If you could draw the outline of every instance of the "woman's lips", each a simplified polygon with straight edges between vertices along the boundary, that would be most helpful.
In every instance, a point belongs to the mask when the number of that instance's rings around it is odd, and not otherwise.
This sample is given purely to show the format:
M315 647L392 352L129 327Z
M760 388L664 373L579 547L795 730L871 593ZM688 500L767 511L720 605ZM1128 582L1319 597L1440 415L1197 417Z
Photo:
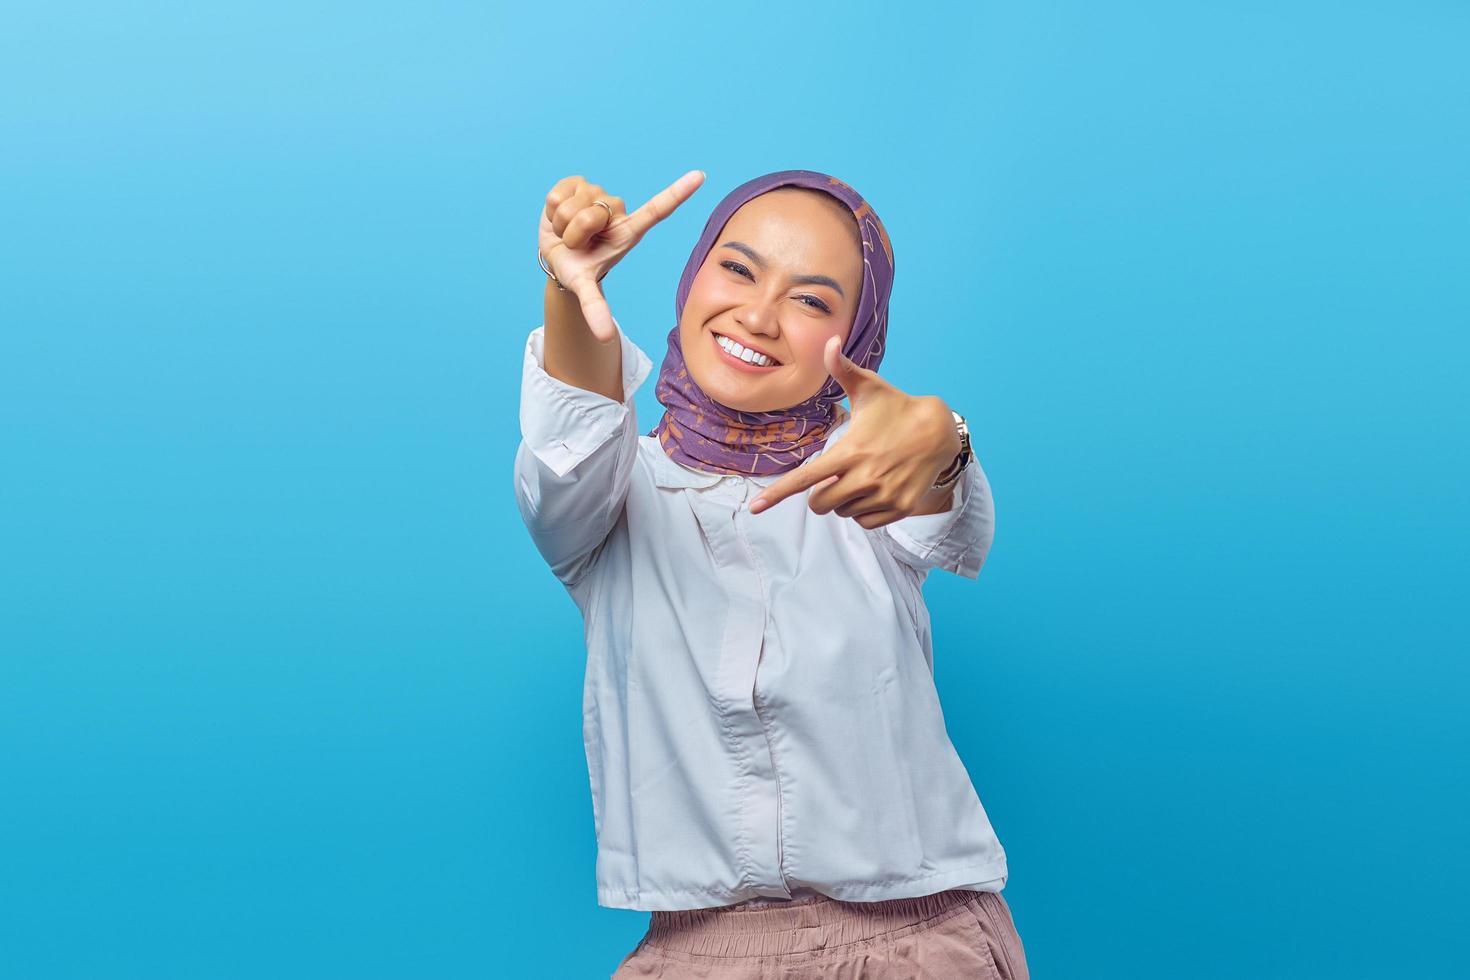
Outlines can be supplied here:
M725 350L719 343L719 335L711 331L711 341L718 356L726 362L739 369L753 373L765 373L776 370L782 365L778 364L763 366L749 363Z

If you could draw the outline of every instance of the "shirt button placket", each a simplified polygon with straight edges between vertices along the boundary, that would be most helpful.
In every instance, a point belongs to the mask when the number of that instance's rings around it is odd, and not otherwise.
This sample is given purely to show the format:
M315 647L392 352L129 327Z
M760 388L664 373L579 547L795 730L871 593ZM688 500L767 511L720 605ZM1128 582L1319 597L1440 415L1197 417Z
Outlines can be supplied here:
M738 806L745 819L744 836L750 844L745 873L765 896L791 897L781 869L780 809L779 792L767 731L754 703L755 679L764 639L767 612L760 579L748 545L738 527L739 508L749 494L748 486L739 494L722 481L715 494L696 495L696 511L719 570L730 603L720 650L717 687L737 764L747 776L743 783L744 798ZM726 478L744 485L740 478Z
M761 765L762 780L761 793L770 795L774 804L774 813L769 826L774 845L775 877L771 880L782 896L789 897L790 891L784 873L784 854L782 824L782 801L779 770L776 763L769 724L768 707L764 713L756 684L759 667L765 652L765 634L769 614L760 567L752 545L743 530L741 517L749 518L748 512L742 509L745 502L753 493L747 481L741 480L742 492L732 517L732 524L746 560L748 580L754 593L759 614L754 621L757 634L754 641L749 699L763 738L762 744L754 750Z

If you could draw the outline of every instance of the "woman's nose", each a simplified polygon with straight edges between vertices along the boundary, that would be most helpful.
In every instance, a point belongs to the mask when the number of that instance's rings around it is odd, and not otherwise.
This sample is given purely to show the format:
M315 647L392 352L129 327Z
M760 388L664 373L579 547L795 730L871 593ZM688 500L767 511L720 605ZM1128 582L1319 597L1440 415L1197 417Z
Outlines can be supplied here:
M752 334L759 333L774 337L778 332L779 328L776 322L776 309L773 303L763 301L758 303L747 304L737 312L735 319L740 326Z

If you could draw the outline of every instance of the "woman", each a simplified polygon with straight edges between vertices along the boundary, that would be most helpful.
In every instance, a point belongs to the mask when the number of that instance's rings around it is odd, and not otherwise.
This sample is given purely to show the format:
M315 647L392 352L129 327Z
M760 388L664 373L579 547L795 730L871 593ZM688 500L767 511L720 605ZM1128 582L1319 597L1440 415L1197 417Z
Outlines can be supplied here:
M673 212L704 180L693 170L635 211L579 176L555 184L542 215L538 256L546 272L545 321L526 341L515 483L516 501L534 542L583 615L588 650L583 726L593 798L599 904L652 911L648 932L614 977L1027 978L1024 953L1005 901L1006 857L945 729L933 681L931 638L921 585L934 567L976 578L993 538L990 492L959 415L935 396L909 396L879 377L893 270L891 245L875 213L850 186L824 174L796 169L742 183L716 206L684 269L656 395L667 411L650 433L639 436L633 399L653 365L614 319L597 283L653 225Z

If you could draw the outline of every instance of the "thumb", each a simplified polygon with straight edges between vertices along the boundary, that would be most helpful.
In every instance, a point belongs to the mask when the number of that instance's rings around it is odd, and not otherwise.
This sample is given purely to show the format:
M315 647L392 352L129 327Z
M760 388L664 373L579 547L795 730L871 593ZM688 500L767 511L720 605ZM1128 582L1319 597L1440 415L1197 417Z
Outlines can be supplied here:
M595 338L604 343L610 342L616 338L617 332L610 309L597 281L587 276L568 284L578 298L584 319Z
M824 348L824 363L828 372L842 387L850 399L855 402L864 393L875 373L859 366L842 352L842 341L840 337L831 337Z

